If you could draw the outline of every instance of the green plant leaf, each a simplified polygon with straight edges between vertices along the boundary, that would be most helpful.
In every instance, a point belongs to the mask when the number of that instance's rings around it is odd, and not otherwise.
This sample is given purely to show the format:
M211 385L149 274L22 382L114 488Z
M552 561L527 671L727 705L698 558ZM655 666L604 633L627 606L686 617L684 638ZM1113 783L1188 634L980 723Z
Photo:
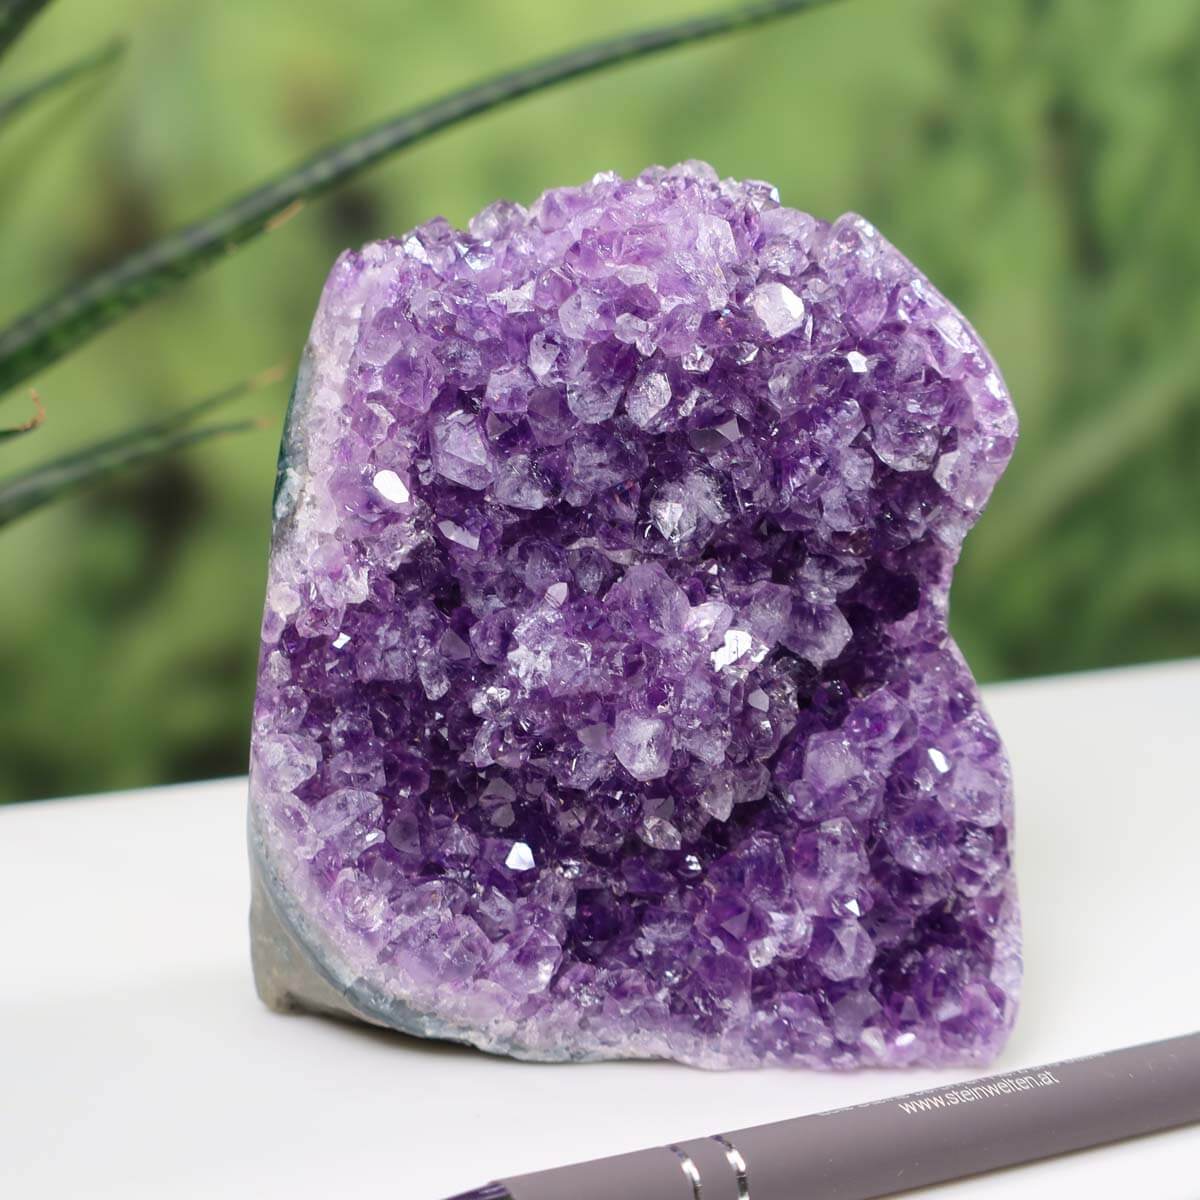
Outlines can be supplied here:
M246 418L194 427L196 421L218 407L249 392L277 383L283 378L283 367L276 367L225 389L162 419L42 464L0 483L0 527L66 495L140 463L214 438L262 427L262 422L254 418Z
M32 20L49 4L51 0L0 0L0 59L5 54Z
M151 299L253 237L277 226L294 213L303 200L319 195L393 153L469 118L543 89L605 68L823 5L831 0L762 0L756 3L592 44L485 81L384 122L328 147L297 167L228 204L203 220L174 232L26 314L0 333L0 393L9 389L101 331L131 309Z
M0 99L0 127L10 121L19 113L43 97L79 79L108 67L117 61L125 52L125 42L116 40L101 48L53 72L49 73Z
M45 410L36 391L31 391L30 395L35 409L34 415L27 421L19 425L0 429L0 441L15 438L31 432L39 427L45 421Z

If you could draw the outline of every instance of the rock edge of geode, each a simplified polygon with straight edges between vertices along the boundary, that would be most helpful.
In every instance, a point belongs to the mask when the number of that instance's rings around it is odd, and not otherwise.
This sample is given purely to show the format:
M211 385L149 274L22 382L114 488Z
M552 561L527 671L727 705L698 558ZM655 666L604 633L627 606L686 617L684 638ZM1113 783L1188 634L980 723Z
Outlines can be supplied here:
M604 1056L566 1053L556 1056L514 1042L498 1043L485 1039L470 1028L444 1022L378 990L365 980L345 972L332 951L300 910L290 902L266 862L263 843L252 827L249 835L251 896L249 922L253 979L259 999L274 1012L289 1014L304 1013L365 1024L387 1031L466 1046L494 1055L538 1062L581 1062L602 1060Z

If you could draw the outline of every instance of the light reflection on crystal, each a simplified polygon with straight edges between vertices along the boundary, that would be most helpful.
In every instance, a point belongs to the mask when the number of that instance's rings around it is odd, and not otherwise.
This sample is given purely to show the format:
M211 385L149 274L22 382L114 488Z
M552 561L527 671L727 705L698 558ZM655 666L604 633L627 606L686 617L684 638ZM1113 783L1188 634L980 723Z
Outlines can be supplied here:
M385 469L375 473L373 480L373 486L384 498L395 504L404 504L408 502L410 493L407 487L397 474L393 471Z
M528 871L534 869L536 864L530 847L525 842L515 842L505 860L505 865L512 871Z

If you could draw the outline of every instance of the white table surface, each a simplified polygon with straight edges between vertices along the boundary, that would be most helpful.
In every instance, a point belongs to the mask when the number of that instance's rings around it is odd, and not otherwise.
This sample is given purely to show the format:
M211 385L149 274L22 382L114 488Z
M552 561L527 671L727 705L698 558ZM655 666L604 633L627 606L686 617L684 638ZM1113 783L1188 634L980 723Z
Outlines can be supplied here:
M251 987L246 930L248 890L243 843L244 779L0 809L0 930L4 936L0 1002L0 1196L31 1198L393 1197L397 1200L435 1200L501 1176L878 1098L967 1077L968 1072L865 1072L836 1076L783 1070L707 1073L671 1064L528 1065L316 1018L270 1014ZM1018 799L1018 865L1026 925L1026 987L1018 1028L997 1069L1013 1068L1188 1032L1200 1027L1200 665L1199 661L994 686L987 697L1014 759ZM1200 1197L1200 1126L926 1190L944 1200L993 1197L1188 1200Z

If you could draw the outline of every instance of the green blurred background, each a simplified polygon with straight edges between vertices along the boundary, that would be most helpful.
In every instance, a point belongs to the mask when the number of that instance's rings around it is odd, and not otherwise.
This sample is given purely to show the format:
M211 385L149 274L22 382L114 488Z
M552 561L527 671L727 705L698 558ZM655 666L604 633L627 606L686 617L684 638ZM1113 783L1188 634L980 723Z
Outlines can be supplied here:
M1020 450L968 546L955 584L953 628L980 677L991 680L1200 653L1200 6L1192 0L846 0L825 10L627 67L526 100L389 161L37 378L50 419L4 456L13 469L121 429L299 353L324 276L338 250L442 214L457 223L499 195L528 201L544 187L691 157L707 158L724 174L772 179L786 202L830 218L849 208L869 217L964 309L999 359L1023 419ZM6 63L5 79L16 83L123 32L133 43L117 73L22 118L0 145L0 321L350 130L482 76L593 38L714 7L703 0L425 3L370 0L197 4L189 0L60 0ZM0 802L242 772L244 768L283 387L248 400L269 427L160 462L0 531ZM0 417L20 419L23 401L12 395Z

